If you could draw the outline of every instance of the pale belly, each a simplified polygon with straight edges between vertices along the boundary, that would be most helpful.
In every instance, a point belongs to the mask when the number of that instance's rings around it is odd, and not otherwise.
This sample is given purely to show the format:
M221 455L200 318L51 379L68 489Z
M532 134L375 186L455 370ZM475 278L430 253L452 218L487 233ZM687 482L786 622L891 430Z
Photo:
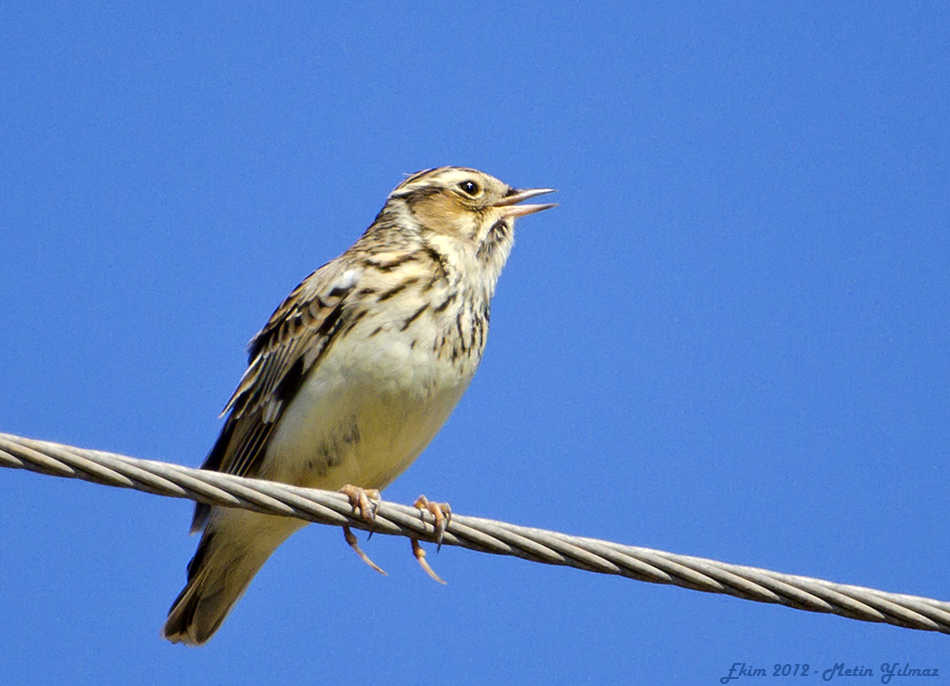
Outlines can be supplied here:
M456 365L441 361L410 345L404 337L382 333L370 348L348 348L338 342L310 374L282 416L269 445L260 477L304 486L335 490L347 484L381 490L406 469L431 441L442 426L468 386L477 365L476 359L460 374Z

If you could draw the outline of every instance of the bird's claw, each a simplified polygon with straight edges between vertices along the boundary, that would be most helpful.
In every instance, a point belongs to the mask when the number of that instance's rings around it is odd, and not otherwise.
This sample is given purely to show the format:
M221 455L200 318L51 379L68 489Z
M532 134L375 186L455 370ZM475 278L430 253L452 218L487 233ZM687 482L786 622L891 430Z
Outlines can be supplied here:
M343 525L345 540L362 560L373 569L385 576L389 576L386 572L372 561L359 546L357 537L351 530L349 526Z
M414 506L422 512L429 512L434 518L435 539L437 544L437 552L440 550L446 528L451 521L452 512L448 503L430 502L426 496L422 495L415 501ZM437 575L425 559L426 553L417 538L411 538L413 554L426 573L438 583L445 584L447 583Z
M446 582L440 577L434 571L426 560L426 553L419 542L417 538L412 538L411 542L413 554L423 569L432 579L441 584L446 585Z
M347 496L354 513L358 512L361 518L370 525L369 538L373 532L372 527L375 523L375 519L380 497L379 491L374 489L365 489L347 484L341 488L340 492ZM372 568L383 575L388 574L377 565L363 552L358 543L358 539L348 526L344 525L343 529L346 541L362 560Z
M424 495L420 495L414 503L414 507L424 512L429 512L434 517L435 539L437 546L437 551L440 550L442 543L445 531L451 521L452 513L449 503L440 503L431 501Z
M375 522L376 512L378 508L381 497L379 491L375 489L364 489L364 488L347 484L342 487L339 492L346 495L354 512L358 512L363 520L372 526Z

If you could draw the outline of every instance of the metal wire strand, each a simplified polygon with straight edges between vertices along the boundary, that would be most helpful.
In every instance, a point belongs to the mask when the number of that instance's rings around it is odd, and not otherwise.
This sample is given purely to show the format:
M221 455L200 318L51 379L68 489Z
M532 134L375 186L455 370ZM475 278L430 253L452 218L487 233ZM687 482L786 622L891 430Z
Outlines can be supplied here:
M715 593L872 622L885 623L912 629L950 633L950 602L893 593L649 549L515 525L502 522L453 514L441 543L494 554L509 555L535 561ZM251 479L0 433L0 465L180 498L186 498L218 506L239 507L263 513L296 517L323 524L368 529L366 521L353 511L348 498L340 493L301 488L264 480ZM378 506L373 532L432 540L435 531L433 516L415 508L383 501Z

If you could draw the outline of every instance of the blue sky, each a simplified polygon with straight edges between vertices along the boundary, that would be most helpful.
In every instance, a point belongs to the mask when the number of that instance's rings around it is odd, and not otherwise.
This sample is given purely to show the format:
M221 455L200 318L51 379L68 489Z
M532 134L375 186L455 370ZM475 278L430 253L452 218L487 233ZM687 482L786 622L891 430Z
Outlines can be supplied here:
M357 239L403 174L444 163L478 167L516 186L556 186L560 208L519 221L517 244L499 285L485 360L466 397L428 450L384 495L408 503L420 493L451 502L457 512L894 591L949 599L950 519L950 9L937 1L835 6L824 3L387 4L384 9L168 2L158 4L10 3L0 10L0 236L0 431L197 466L217 435L219 413L245 368L244 345L298 281ZM214 641L197 651L167 644L157 634L194 548L189 503L21 472L0 471L0 616L7 618L0 681L11 684L246 683L717 683L732 663L878 666L893 660L950 674L949 638L446 548L429 558L449 585L440 587L419 571L405 540L376 536L364 548L391 576L379 577L349 552L338 530L309 526L274 554Z

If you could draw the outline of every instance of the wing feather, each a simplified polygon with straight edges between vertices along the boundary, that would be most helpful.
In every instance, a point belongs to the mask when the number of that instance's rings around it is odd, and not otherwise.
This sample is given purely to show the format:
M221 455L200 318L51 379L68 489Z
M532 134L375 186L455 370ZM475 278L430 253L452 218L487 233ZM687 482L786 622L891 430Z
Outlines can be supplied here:
M249 366L223 412L230 413L216 442L201 468L254 478L259 474L269 441L280 418L311 370L318 364L347 318L353 316L347 298L356 288L360 273L337 260L322 267L306 278L281 304L249 345ZM203 527L210 513L210 506L197 504L192 527L193 532Z

